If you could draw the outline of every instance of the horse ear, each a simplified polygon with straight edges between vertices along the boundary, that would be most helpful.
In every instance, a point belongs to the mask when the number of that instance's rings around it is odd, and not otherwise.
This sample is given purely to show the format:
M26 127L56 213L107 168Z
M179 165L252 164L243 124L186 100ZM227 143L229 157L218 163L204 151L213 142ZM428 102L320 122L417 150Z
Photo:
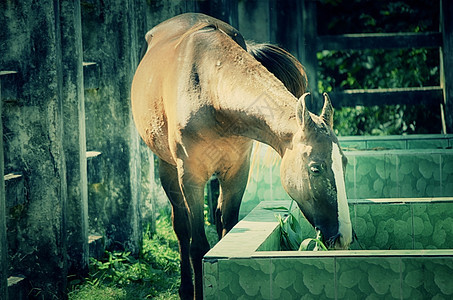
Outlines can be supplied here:
M310 93L304 93L300 98L297 103L296 114L297 120L299 125L303 130L314 127L314 123L306 106L306 97L310 95Z
M333 111L334 113L333 107L331 103L331 101L327 93L323 93L324 101L324 103L321 115L320 117L323 119L326 124L327 125L331 128L333 128Z

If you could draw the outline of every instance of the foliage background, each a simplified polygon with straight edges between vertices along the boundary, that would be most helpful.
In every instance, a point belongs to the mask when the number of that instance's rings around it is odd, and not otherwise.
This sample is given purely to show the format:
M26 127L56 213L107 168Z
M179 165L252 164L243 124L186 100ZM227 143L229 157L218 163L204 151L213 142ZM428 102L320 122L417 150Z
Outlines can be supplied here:
M439 86L440 82L439 58L439 49L423 49L368 50L334 51L322 51L317 54L319 67L318 72L318 88L320 92L325 91L329 92L350 89L365 89L434 86ZM426 32L439 30L439 1L423 0L386 1L356 0L321 0L318 4L318 35L326 35L362 33ZM420 105L398 105L365 107L361 106L354 107L336 108L335 122L334 127L339 135L376 135L441 133L440 109L438 105Z

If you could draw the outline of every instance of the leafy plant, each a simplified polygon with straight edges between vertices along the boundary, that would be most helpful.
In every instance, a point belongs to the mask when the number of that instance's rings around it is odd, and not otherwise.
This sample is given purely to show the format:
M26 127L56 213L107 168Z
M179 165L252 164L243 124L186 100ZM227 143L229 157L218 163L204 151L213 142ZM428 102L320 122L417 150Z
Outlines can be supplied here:
M106 251L102 259L91 259L89 275L81 285L75 281L70 288L69 299L116 299L145 299L149 298L162 299L178 299L177 292L179 281L179 256L177 239L172 229L169 216L162 214L156 224L156 234L151 235L148 229L144 232L143 249L138 257L134 257L129 251L113 252Z
M322 241L321 232L317 230L317 236L314 238L308 238L304 239L301 225L297 219L297 218L292 212L292 204L295 202L291 202L289 209L283 206L264 208L270 210L283 212L283 214L276 215L276 217L279 222L281 232L281 236L280 240L282 249L284 251L292 251L296 250L301 251L309 251L307 250L317 251L319 250L326 251L328 250Z
M318 63L318 80L317 87L320 92L328 92L352 89L401 88L409 87L440 86L440 59L438 49L430 49L422 48L416 49L374 50L370 49L345 51L322 51L317 53ZM439 2L426 0L405 1L320 0L318 10L318 19L327 22L318 22L318 33L322 35L361 33L425 32L438 30ZM439 133L441 129L440 110L439 105L416 105L407 105L336 107L335 122L334 127L339 135L374 135Z
M301 229L299 223L296 219L293 214L289 213L286 217L282 217L281 215L277 215L277 218L280 224L281 234L281 242L282 250L294 250L298 249L302 241Z
M320 230L319 232L318 230L316 238L308 238L303 241L302 242L298 250L301 251L305 251L309 250L318 251L318 250L323 251L328 251L327 247L326 247L322 241L321 234ZM310 247L314 246L313 247L313 248Z

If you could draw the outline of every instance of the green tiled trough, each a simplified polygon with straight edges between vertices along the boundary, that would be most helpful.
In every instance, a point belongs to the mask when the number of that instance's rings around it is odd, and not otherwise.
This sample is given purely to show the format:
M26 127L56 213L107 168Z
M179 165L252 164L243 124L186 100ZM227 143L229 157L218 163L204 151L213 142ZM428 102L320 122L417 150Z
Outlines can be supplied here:
M351 220L359 242L352 245L351 250L320 252L280 251L280 230L276 215L284 212L272 208L284 206L293 208L293 213L298 217L307 237L314 237L314 231L300 213L281 186L279 175L280 164L263 147L258 153L259 159L264 162L251 174L241 208L241 217L245 217L213 248L206 254L203 262L205 299L453 299L453 135L422 135L416 136L364 137L344 137L339 140L349 162L346 173L346 185L350 208Z
M356 243L352 245L352 250L323 252L305 251L280 251L280 228L275 214L281 214L281 210L274 209L283 206L289 208L292 201L264 201L234 227L231 232L206 254L203 264L204 272L204 289L205 299L449 299L453 298L453 198L440 197L417 199L389 199L363 200L350 203L351 218L361 246ZM310 225L301 217L296 205L292 205L308 237L314 237L314 232Z
M348 198L353 199L380 198L387 198L438 197L453 196L453 149L451 149L453 142L453 135L417 135L398 137L369 137L365 138L351 137L344 137L339 141L344 149L361 149L352 151L343 151L348 159L346 174L346 187ZM290 199L282 187L280 180L280 164L274 156L271 160L264 157L273 155L263 146L259 155L260 163L251 174L243 199L239 216L244 217L261 201L280 199Z

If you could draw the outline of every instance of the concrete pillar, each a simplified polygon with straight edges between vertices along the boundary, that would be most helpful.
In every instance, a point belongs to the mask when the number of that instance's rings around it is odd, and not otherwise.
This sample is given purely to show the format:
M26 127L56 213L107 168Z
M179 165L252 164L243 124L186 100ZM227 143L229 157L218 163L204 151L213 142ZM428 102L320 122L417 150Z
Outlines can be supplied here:
M158 24L170 18L183 13L190 12L198 12L199 8L198 3L202 1L196 0L174 0L170 1L148 1L146 12L146 27L147 31ZM142 38L144 39L144 35Z
M299 37L303 29L301 25L302 15L300 2L296 1L286 0L281 1L273 0L275 6L275 11L273 12L274 20L273 26L271 27L272 35L275 39L272 41L284 48L295 56L299 56Z
M270 42L271 37L270 34L270 26L271 22L270 17L270 7L269 0L251 0L247 1L239 1L238 6L238 16L239 30L246 40L252 40L258 42Z
M441 29L443 37L443 44L441 48L441 85L444 91L444 101L443 106L445 114L445 119L446 123L443 131L447 133L453 133L453 57L453 5L452 1L445 0L441 0Z
M88 238L88 206L87 173L85 126L85 115L83 81L83 60L80 0L59 0L60 8L61 40L62 50L62 85L63 117L64 135L63 144L66 157L67 183L68 200L67 205L67 226L69 269L69 273L82 275L87 272L89 259Z
M201 12L226 22L236 28L238 28L238 0L205 0L203 1L199 1L199 8Z
M65 298L67 277L65 212L66 208L66 170L63 143L61 60L59 12L58 1L45 0L39 2L25 0L21 1L0 1L0 23L2 27L0 38L0 66L18 71L17 77L18 95L17 100L5 102L3 118L5 142L4 146L5 158L5 172L19 171L23 174L26 190L24 202L17 210L13 220L18 227L11 229L15 236L10 242L10 264L15 272L25 275L32 288L29 297L38 296L45 299Z
M103 171L101 182L89 183L88 187L89 195L89 221L91 233L97 233L105 236L108 248L126 248L135 253L139 250L141 243L140 204L140 163L139 138L133 123L130 107L130 88L145 32L144 1L132 0L121 2L111 0L107 1L93 1L90 6L82 6L82 27L84 50L84 61L95 62L98 69L98 86L85 89L86 127L87 150L101 152Z
M9 266L7 258L8 248L7 250L6 229L5 191L4 176L4 169L3 146L3 137L0 141L0 263L1 267L0 272L0 299L8 299L8 286L7 282L8 272L8 266ZM1 70L0 72L0 136L4 137L3 136L3 128L1 119L2 111L1 83Z

